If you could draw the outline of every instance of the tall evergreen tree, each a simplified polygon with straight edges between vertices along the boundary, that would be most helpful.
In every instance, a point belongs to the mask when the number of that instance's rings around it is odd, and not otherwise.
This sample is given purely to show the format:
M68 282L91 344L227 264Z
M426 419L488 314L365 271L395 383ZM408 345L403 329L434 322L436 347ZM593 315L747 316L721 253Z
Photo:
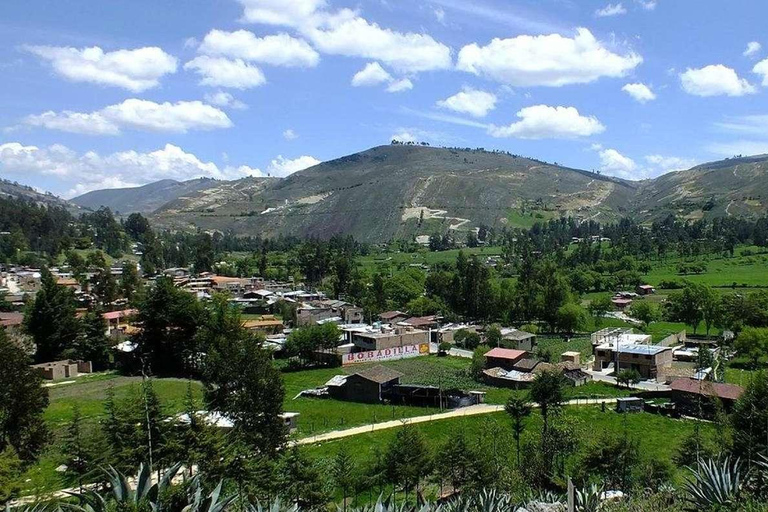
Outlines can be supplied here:
M48 269L44 267L41 270L41 287L35 296L34 300L28 304L24 319L24 326L26 330L33 338L37 347L35 358L37 362L48 362L59 358L64 350L73 347L80 333L80 323L76 316L76 305L74 293L71 289L57 285L56 280Z

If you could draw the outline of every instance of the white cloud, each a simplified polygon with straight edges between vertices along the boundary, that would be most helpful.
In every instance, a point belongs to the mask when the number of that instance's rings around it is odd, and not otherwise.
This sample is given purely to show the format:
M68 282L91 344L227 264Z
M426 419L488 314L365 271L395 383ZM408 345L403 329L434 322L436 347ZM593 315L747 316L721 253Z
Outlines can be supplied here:
M460 92L446 99L436 102L439 107L466 114L479 118L485 117L488 113L496 108L497 97L491 93L467 87Z
M283 177L319 164L321 163L321 161L311 156L303 156L293 159L284 158L281 154L276 159L272 160L267 169L267 173L271 176Z
M219 30L212 30L207 34L198 48L198 52L207 55L267 64L276 66L295 67L313 67L317 65L320 59L318 54L306 41L292 37L286 34L269 35L259 39L251 32L244 30L230 32Z
M703 68L697 69L688 68L685 72L680 74L681 85L684 91L690 94L703 97L709 97L722 95L733 96L742 96L748 94L752 94L756 92L756 88L746 80L739 78L736 72L732 69L720 64L715 65L709 65Z
M653 155L647 155L645 158L646 161L652 168L649 173L650 175L655 176L666 173L690 169L698 164L698 163L695 159L671 156L666 156L655 154Z
M716 127L728 132L752 136L764 136L768 137L768 115L764 114L754 114L729 118L727 121L715 123Z
M606 174L619 177L626 179L637 179L636 173L638 166L632 159L623 155L615 149L608 149L599 151L600 163L600 170Z
M752 71L757 74L762 75L762 85L768 87L768 58L755 65Z
M390 138L390 140L396 140L400 142L418 142L417 138L414 134L409 131L405 130L401 130L393 134Z
M184 65L184 69L196 71L202 78L199 84L208 86L244 89L261 86L266 83L266 78L260 69L240 59L217 58L203 55L195 58Z
M643 60L641 56L633 52L623 55L612 52L586 28L579 28L573 39L557 34L535 36L523 35L508 39L494 39L486 46L480 46L475 43L463 47L459 52L457 67L460 70L488 77L508 85L524 87L537 86L551 86L555 87L572 84L593 82L602 77L622 77L639 65Z
M407 78L402 79L393 81L387 88L387 92L394 93L402 92L407 91L413 89L413 84L411 80Z
M715 143L707 145L707 150L715 154L726 157L731 157L737 155L743 155L747 156L768 154L768 140L739 140L723 143Z
M649 86L642 83L628 83L622 87L622 91L628 93L632 98L641 103L644 103L655 100L656 96Z
M367 86L375 86L391 82L393 79L391 75L377 62L372 62L367 64L364 68L355 74L352 79L352 85L356 87Z
M610 3L602 8L595 11L595 16L600 17L609 17L626 14L627 11L621 3L611 4Z
M584 137L604 132L605 128L594 115L588 117L580 115L577 109L573 107L555 107L544 105L537 105L521 109L516 115L521 120L506 126L500 126L490 125L489 130L490 135L497 137L514 137L524 139L566 139Z
M305 26L317 15L317 11L326 7L327 0L238 0L244 8L243 21L254 23L298 27Z
M330 12L326 0L239 0L244 7L243 20L250 22L293 27L311 42L317 50L326 54L365 58L382 62L400 73L415 73L424 71L450 68L452 64L450 48L424 33L404 33L385 28L360 16L357 11L346 9Z
M283 133L283 138L290 141L291 140L295 140L299 137L298 136L293 129L286 129Z
M637 3L645 10L650 11L654 10L657 6L657 0L636 0Z
M64 146L56 144L46 148L27 146L17 142L0 144L0 169L5 174L35 174L55 177L62 193L69 197L81 194L94 189L136 186L163 179L186 180L204 176L219 179L236 179L248 176L263 176L260 170L245 166L234 167L230 166L220 167L211 162L205 162L175 145L167 144L162 148L148 153L125 151L102 156L94 151L78 153Z
M133 92L141 92L159 85L159 81L164 75L174 73L177 68L177 59L156 47L147 47L130 50L119 50L111 52L105 52L99 47L82 48L45 46L24 46L25 50L51 63L56 73L71 81L92 83L123 88Z
M209 93L205 95L205 100L212 105L224 108L229 108L237 110L244 110L248 108L246 104L236 98L230 93L222 91L218 91L214 93Z
M433 12L437 21L442 24L445 24L446 15L444 9L440 7L433 8Z
M754 56L760 52L762 48L761 44L757 41L753 41L748 43L746 48L744 52L743 51L743 56L748 57Z
M210 105L197 101L188 101L157 103L151 101L138 99L129 99L119 104L109 106L91 113L81 113L69 111L57 112L49 111L39 115L31 115L24 119L25 124L74 133L106 135L117 135L125 128L145 131L183 133L193 130L209 130L227 128L234 126L226 113Z

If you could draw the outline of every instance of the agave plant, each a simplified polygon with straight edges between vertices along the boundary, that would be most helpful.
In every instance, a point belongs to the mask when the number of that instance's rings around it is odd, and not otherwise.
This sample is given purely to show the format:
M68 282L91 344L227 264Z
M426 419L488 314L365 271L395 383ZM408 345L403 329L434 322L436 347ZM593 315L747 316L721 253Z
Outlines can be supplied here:
M204 497L203 489L201 484L199 478L195 477L192 486L194 490L191 501L183 510L183 512L222 512L236 499L237 495L232 495L227 497L221 498L221 493L223 485L223 480L219 482L215 489L208 495Z
M73 509L88 512L107 512L110 508L110 502L114 502L119 505L137 507L142 503L146 502L154 512L161 512L159 497L163 491L169 487L182 465L178 463L165 472L157 483L152 483L152 476L148 466L141 464L135 477L131 478L110 465L105 471L110 491L106 496L93 488L80 493L72 493L72 495L79 498L82 506ZM131 484L132 479L135 485Z
M579 512L597 512L602 502L601 498L604 490L604 488L593 484L592 485L583 489L577 489L575 494L576 510Z
M245 505L246 512L299 512L298 505L294 503L292 504L284 505L279 498L277 498L266 506L263 506L259 501L258 503Z
M688 468L692 473L691 479L686 482L684 488L687 493L686 500L692 510L706 509L718 506L723 507L732 507L738 499L741 488L741 463L739 459L733 460L729 457L725 457L721 461L713 460L700 461L696 469Z

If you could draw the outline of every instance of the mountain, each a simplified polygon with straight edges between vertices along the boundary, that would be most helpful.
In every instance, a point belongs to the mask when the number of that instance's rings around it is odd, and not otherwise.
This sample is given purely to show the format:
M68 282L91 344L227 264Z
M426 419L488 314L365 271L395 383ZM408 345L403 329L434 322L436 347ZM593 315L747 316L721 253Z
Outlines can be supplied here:
M669 173L641 184L632 206L633 214L641 219L658 218L671 214L692 220L722 216L736 216L753 217L765 215L768 211L768 154L758 156L733 158L701 165L688 170Z
M21 198L27 199L46 206L56 206L63 207L72 213L76 215L83 213L83 209L79 206L73 203L54 195L49 192L40 192L29 186L0 178L0 197Z
M634 183L500 152L389 144L317 165L283 179L253 178L225 183L174 201L157 210L151 220L169 229L195 227L207 230L232 230L235 234L274 236L287 235L329 237L335 234L350 234L363 241L377 241L449 230L467 231L477 226L530 225L536 220L568 215L604 221L615 219L627 214L626 206L635 195L638 186Z
M220 182L209 178L200 178L181 182L169 179L163 180L138 187L98 190L86 193L71 200L75 204L94 210L104 206L108 207L114 212L125 214L137 212L149 214L167 203L188 194L194 194L218 186Z
M607 222L630 216L644 222L672 215L687 219L739 216L754 217L768 214L768 155L728 159L666 174L656 179L632 182L502 152L453 148L435 148L417 145L389 145L374 148L320 164L285 178L247 178L235 181L195 180L184 182L166 180L132 189L94 191L72 201L94 209L103 204L122 213L137 211L149 213L153 223L163 228L231 231L239 235L277 236L282 235L329 237L335 234L351 234L360 240L373 242L452 231L460 236L482 224L489 226L530 227L537 221L564 216Z

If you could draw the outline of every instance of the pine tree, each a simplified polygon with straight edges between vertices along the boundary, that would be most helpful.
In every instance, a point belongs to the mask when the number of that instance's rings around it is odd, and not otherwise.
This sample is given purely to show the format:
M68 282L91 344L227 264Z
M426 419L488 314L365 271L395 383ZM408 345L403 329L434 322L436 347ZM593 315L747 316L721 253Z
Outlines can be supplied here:
M331 473L337 488L342 492L343 502L343 510L346 511L347 507L347 499L349 495L349 491L353 488L357 480L357 469L355 461L344 444L342 446L336 454L332 462Z
M81 320L82 329L74 347L77 358L82 360L91 362L95 370L102 370L106 369L110 361L110 344L109 339L106 333L108 327L106 321L103 317L101 310L88 311Z

